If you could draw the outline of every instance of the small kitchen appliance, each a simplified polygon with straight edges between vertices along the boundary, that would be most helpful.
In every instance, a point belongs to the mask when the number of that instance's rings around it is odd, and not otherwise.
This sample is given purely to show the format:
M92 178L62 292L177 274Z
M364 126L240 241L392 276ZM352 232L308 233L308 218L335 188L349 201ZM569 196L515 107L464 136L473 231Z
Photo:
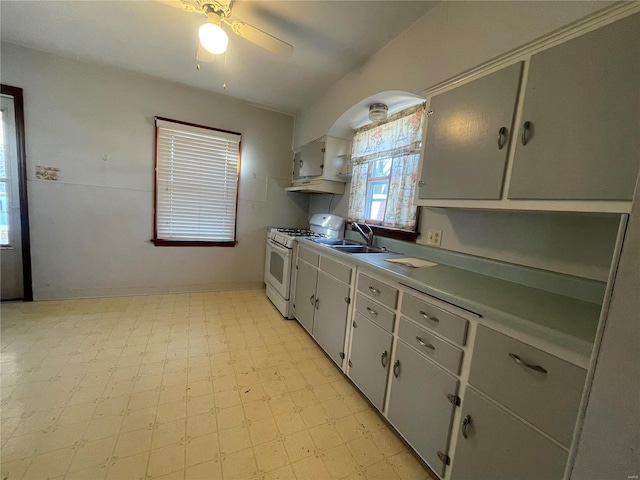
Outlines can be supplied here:
M293 318L292 299L295 288L295 260L297 256L297 239L313 237L334 238L343 238L344 232L345 219L336 215L326 214L316 214L311 217L309 229L303 228L279 228L271 227L267 229L266 251L265 258L265 274L264 278L267 296L285 318Z

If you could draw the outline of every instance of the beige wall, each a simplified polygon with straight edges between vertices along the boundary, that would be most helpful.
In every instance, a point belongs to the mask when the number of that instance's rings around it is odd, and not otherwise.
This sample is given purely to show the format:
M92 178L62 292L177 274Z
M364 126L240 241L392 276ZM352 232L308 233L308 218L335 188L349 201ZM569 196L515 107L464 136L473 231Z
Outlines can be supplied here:
M1 61L2 83L24 88L29 198L34 295L35 299L183 291L262 285L266 225L305 225L307 218L309 197L284 192L283 188L290 180L292 117L252 106L240 100L113 68L87 64L3 43ZM153 232L153 191L154 119L156 115L242 133L242 167L239 193L237 246L233 248L205 247L155 247L149 242ZM35 180L35 165L60 167L60 182Z

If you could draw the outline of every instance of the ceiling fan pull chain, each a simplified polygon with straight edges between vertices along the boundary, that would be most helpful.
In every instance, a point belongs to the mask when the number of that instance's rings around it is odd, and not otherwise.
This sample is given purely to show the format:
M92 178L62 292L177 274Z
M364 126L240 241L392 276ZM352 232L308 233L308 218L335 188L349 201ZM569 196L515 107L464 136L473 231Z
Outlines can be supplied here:
M223 85L222 85L225 90L227 86L226 82L227 66L227 61L228 49L227 49L224 54L224 66Z

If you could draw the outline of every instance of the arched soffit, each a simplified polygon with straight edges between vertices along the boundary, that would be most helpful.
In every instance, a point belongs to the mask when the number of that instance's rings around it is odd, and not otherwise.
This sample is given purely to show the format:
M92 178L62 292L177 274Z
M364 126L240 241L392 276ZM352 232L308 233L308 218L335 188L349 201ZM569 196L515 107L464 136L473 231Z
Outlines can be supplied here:
M388 114L391 115L401 110L420 103L424 101L424 98L418 95L402 91L385 91L370 96L363 99L348 109L337 119L329 130L328 135L340 138L351 139L353 135L353 130L362 126L370 122L368 115L369 106L374 103L385 103L388 107Z

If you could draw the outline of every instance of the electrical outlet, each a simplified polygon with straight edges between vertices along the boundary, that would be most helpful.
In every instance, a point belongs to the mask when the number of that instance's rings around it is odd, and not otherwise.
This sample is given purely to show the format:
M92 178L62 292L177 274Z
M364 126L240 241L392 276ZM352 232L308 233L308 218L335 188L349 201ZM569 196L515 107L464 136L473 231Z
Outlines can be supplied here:
M441 246L442 236L442 230L428 230L427 233L427 245L429 245L435 247L439 247Z

